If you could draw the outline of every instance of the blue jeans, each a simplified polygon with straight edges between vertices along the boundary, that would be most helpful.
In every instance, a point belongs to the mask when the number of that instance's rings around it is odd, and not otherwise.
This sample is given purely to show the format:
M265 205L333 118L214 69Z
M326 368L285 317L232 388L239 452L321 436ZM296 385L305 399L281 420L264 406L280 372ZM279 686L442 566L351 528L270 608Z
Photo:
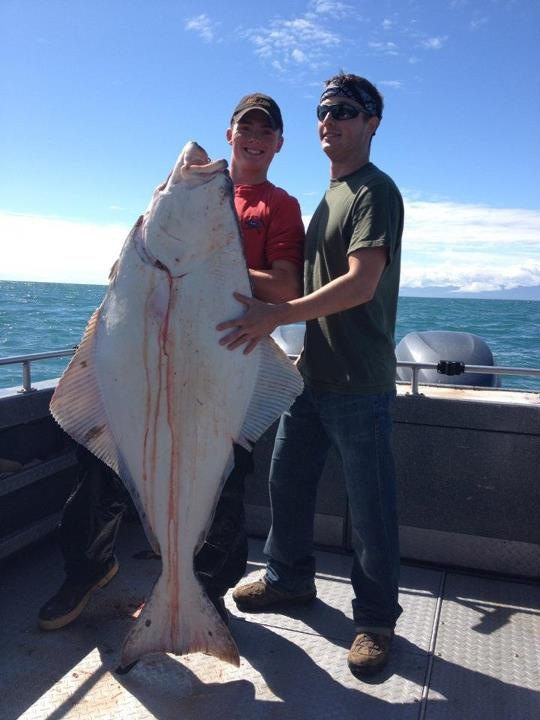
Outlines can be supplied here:
M395 495L395 473L391 444L393 392L367 395L349 395L317 390L306 387L287 413L282 416L276 436L270 472L270 495L272 514L272 525L265 547L268 560L265 579L270 584L290 592L302 592L314 588L315 562L313 554L313 527L317 487L329 448L333 444L341 457L352 522L353 561L351 579L354 592L353 615L357 630L367 629L391 631L402 610L398 603L399 557L398 525Z

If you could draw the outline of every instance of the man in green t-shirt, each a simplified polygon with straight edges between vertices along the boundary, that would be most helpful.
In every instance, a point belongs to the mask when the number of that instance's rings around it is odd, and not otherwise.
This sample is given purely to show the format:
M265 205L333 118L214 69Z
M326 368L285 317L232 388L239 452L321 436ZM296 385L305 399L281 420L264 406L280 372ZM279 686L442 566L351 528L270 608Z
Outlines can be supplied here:
M218 326L232 331L219 341L231 349L242 346L249 353L261 337L283 324L307 320L305 346L298 363L305 381L305 391L282 417L276 437L270 475L272 526L265 548L268 560L264 579L237 588L232 595L240 609L247 611L310 601L315 597L313 543L313 524L316 490L329 447L334 445L341 457L352 520L353 568L351 573L355 635L348 657L350 671L358 677L378 671L386 664L397 618L402 611L398 601L399 555L394 466L391 445L391 410L395 394L394 332L398 297L403 210L402 198L394 182L369 161L371 142L382 117L383 100L377 89L364 78L341 73L327 81L317 111L319 136L322 148L330 160L331 182L309 225L305 246L304 297L274 305L237 295L247 307L246 315Z

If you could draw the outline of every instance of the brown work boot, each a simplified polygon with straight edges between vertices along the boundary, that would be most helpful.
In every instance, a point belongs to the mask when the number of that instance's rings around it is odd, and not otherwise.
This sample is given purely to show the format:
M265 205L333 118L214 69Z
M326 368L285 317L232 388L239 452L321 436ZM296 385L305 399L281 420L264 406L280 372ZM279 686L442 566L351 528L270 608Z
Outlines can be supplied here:
M363 631L356 635L349 652L348 657L348 665L352 674L358 677L374 674L382 669L386 665L393 636L372 632Z
M232 596L238 608L242 611L249 612L263 610L273 607L284 607L292 605L305 604L316 598L316 591L315 587L308 591L300 593L289 593L267 584L263 579L237 587L234 591Z

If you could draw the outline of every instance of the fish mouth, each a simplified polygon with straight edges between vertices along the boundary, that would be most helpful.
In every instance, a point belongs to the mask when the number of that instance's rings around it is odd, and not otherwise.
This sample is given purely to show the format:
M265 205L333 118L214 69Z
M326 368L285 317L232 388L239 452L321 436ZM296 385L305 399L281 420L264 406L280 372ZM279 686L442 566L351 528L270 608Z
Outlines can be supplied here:
M224 159L201 164L197 163L188 163L176 168L174 172L171 185L181 182L186 186L194 188L209 183L215 178L220 175L228 175L227 169L228 165L227 160Z
M204 148L194 141L191 141L186 144L181 153L180 160L182 165L200 165L202 166L210 163L211 161L207 153Z
M195 186L207 183L214 177L219 174L224 172L228 165L227 161L223 159L212 161L205 150L194 141L190 141L183 148L173 170L170 175L164 189L166 190L177 183L181 181L191 186Z
M222 160L212 161L202 146L192 140L184 148L180 157L181 173L183 177L189 173L193 173L201 175L213 175L223 171L227 166L227 160Z
M181 167L182 176L186 176L187 174L210 175L214 175L224 171L227 167L227 161L223 159L222 160L210 161L209 158L207 163L197 162L186 163Z

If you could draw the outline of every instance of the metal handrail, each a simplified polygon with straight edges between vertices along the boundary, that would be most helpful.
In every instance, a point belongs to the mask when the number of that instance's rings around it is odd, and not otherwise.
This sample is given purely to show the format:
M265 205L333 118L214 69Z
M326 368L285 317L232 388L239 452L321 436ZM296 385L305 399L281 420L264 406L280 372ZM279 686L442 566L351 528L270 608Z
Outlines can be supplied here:
M38 360L56 358L73 355L77 347L68 349L42 352L43 353L36 353L0 358L0 366L5 365L21 363L28 361L34 361Z
M72 356L78 347L68 349L21 355L0 358L0 365L23 364L23 379L22 388L18 391L22 393L35 391L31 383L31 363L39 360L66 357ZM469 373L499 375L507 375L531 377L540 377L540 369L532 368L521 368L498 366L465 365L462 372ZM411 394L418 394L418 374L420 370L437 370L439 364L435 363L406 361L397 360L397 366L412 369ZM288 355L292 359L296 359L297 355Z
M532 368L521 368L498 366L464 365L463 373L501 375L507 375L533 377L540 377L540 369ZM419 394L418 385L418 374L420 370L438 370L438 363L403 361L397 360L397 367L403 367L412 369L411 388L411 394L415 395Z
M23 376L21 389L17 392L24 393L33 392L36 388L32 388L31 377L31 363L39 360L66 357L72 356L77 348L75 347L69 349L28 354L0 358L0 366L15 364L21 364Z

